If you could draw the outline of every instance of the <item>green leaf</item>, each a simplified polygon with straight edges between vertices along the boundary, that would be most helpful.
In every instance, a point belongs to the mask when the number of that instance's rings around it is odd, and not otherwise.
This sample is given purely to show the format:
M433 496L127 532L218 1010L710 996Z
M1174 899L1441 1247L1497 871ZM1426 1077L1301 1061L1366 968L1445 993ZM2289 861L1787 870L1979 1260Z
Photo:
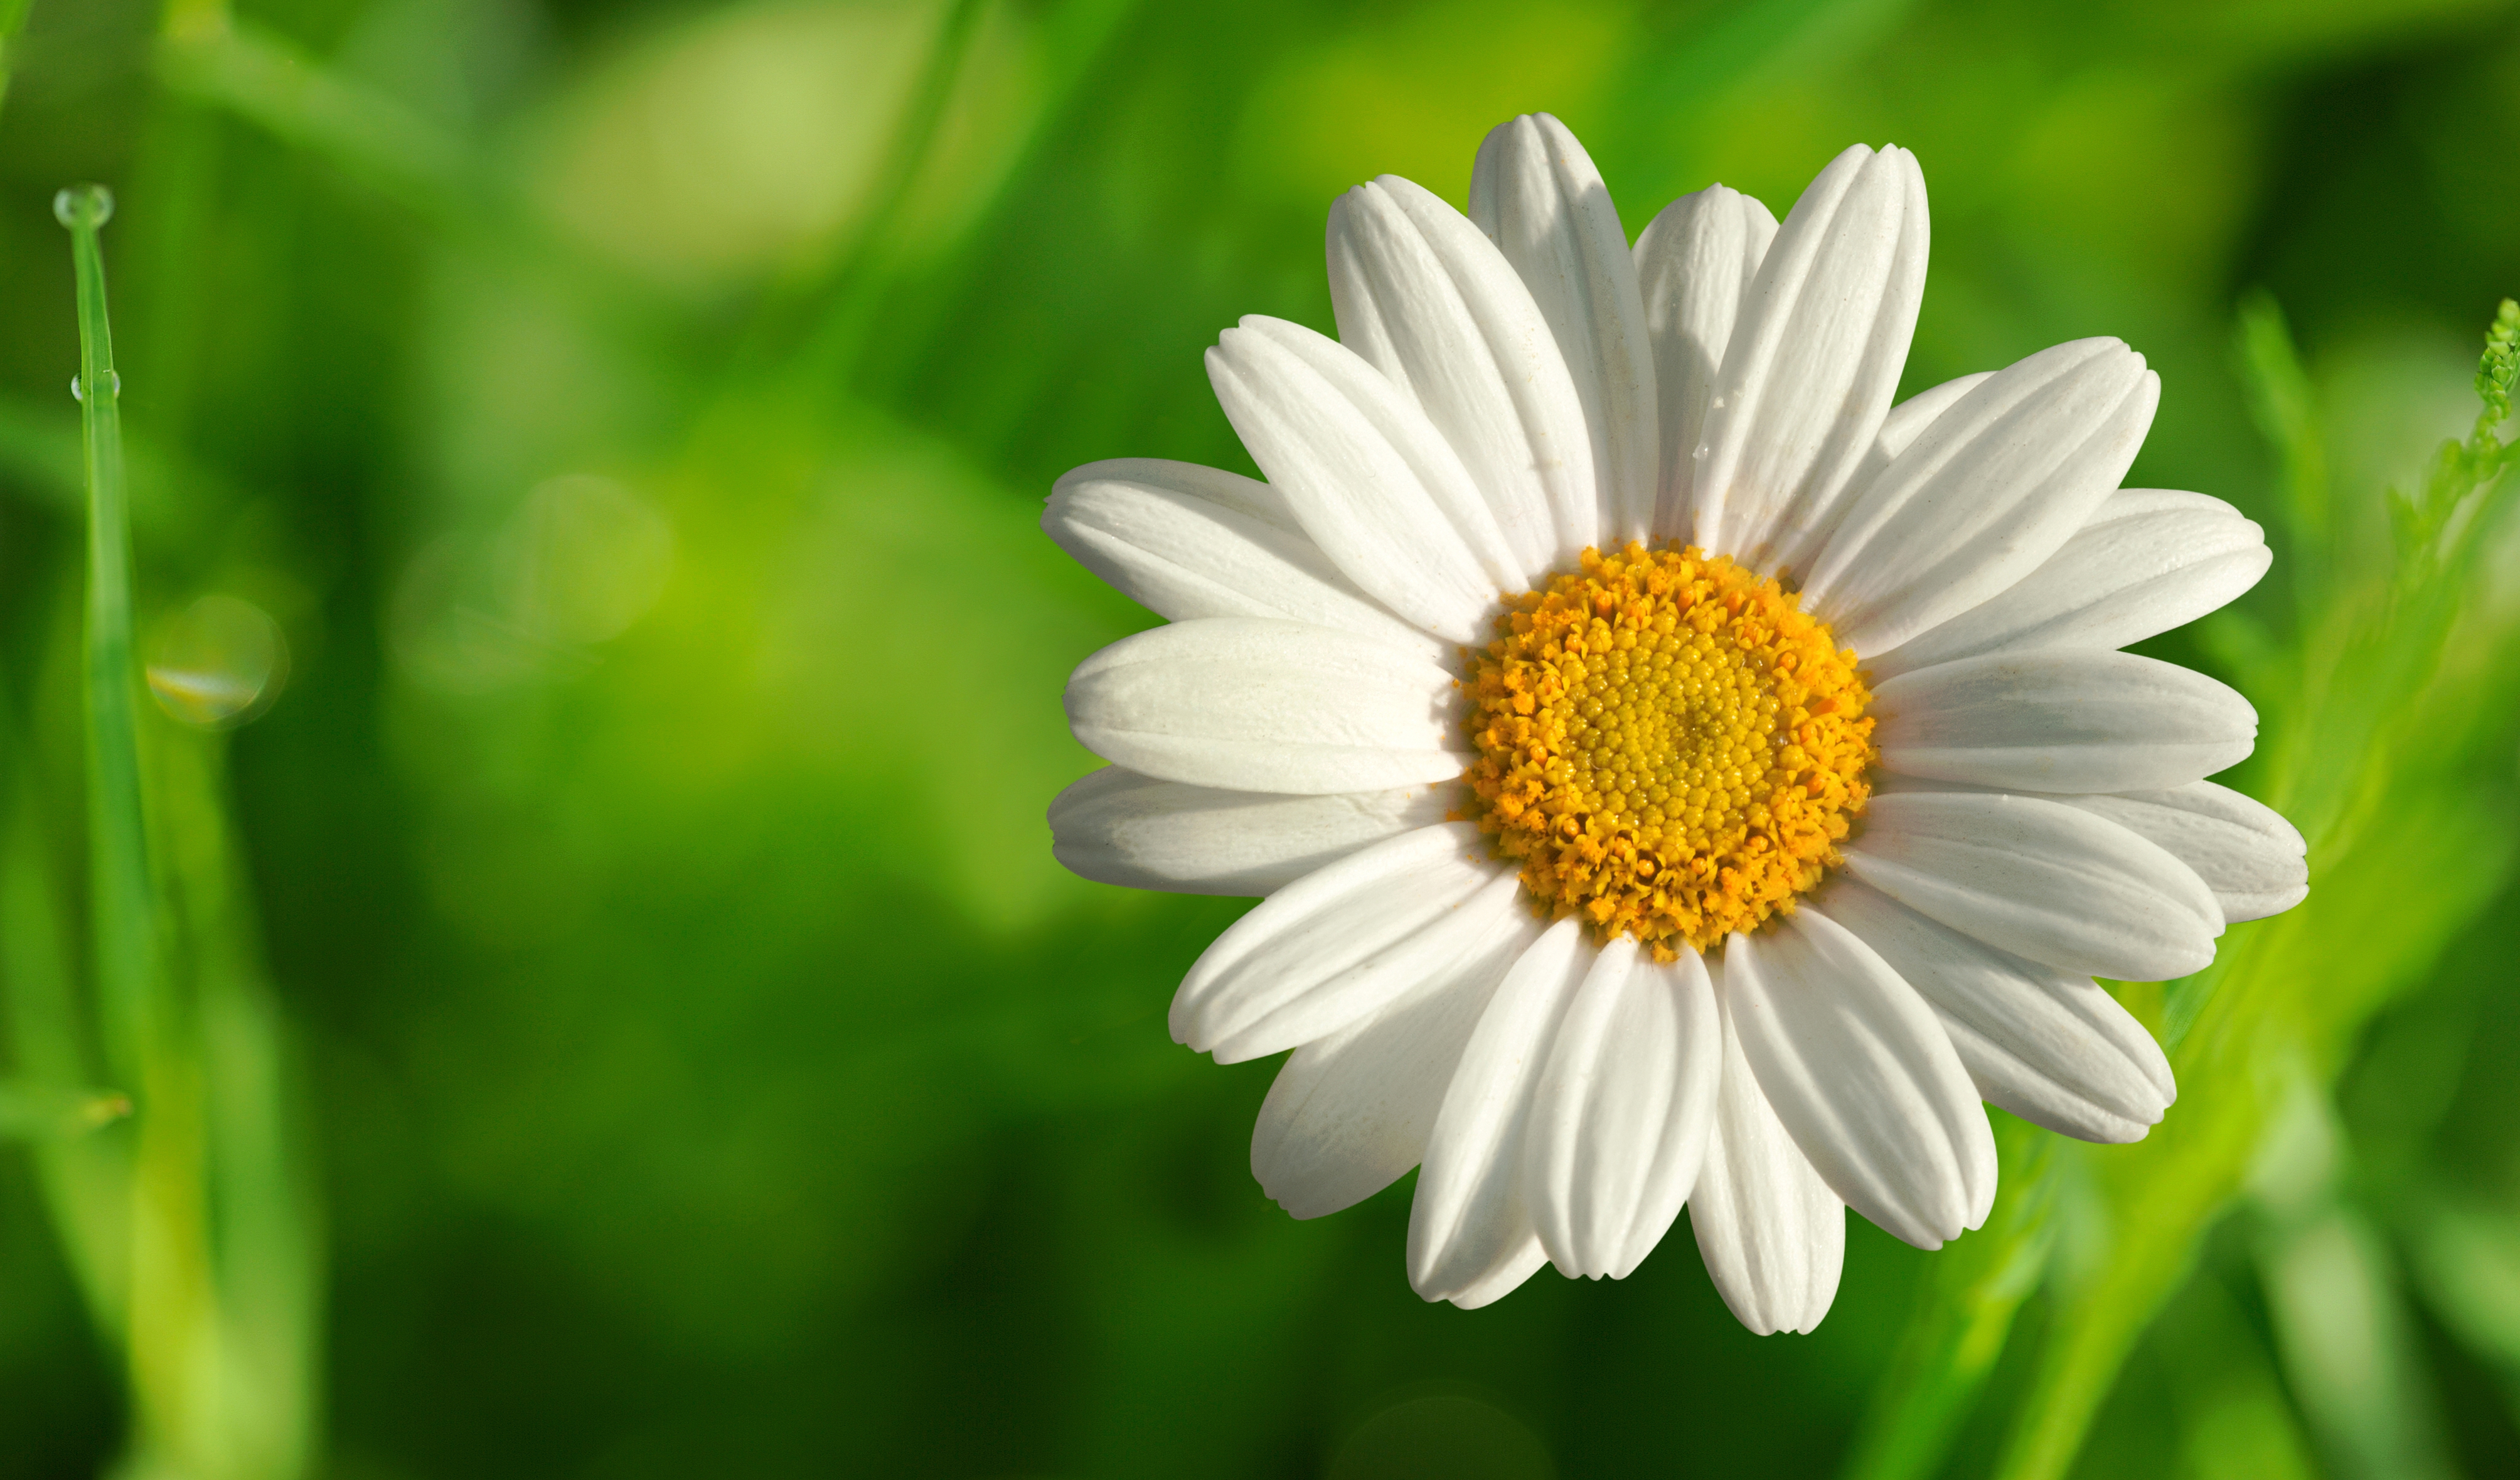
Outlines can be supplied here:
M2501 300L2495 323L2490 327L2486 348L2475 381L2475 388L2483 407L2472 440L2481 447L2509 415L2514 378L2520 376L2520 302L2507 298Z

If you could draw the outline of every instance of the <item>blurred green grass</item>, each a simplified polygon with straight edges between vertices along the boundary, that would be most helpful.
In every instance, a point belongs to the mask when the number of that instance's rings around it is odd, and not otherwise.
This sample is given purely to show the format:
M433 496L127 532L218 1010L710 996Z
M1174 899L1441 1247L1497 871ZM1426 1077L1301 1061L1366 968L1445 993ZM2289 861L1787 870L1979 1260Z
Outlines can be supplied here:
M0 128L0 641L35 847L79 877L75 335L54 189L96 177L121 200L109 247L133 459L143 629L218 592L269 610L291 644L292 688L226 745L234 811L320 1174L328 1252L323 1471L352 1477L727 1472L971 1476L1841 1473L1983 1474L2023 1460L2018 1432L2065 1432L2078 1476L2503 1473L2520 1446L2520 1015L2509 983L2519 551L2496 534L2461 586L2441 673L2418 653L2361 670L2390 743L2330 754L2306 677L2392 620L2386 484L2416 489L2434 443L2466 432L2477 334L2520 278L2520 16L2506 3L1627 4L606 3L594 0L34 0ZM1419 1305L1400 1272L1405 1188L1322 1224L1286 1221L1244 1171L1267 1064L1219 1069L1169 1044L1161 1013L1180 972L1238 905L1121 895L1052 865L1041 808L1092 761L1065 737L1057 695L1077 657L1150 619L1066 563L1033 528L1051 478L1092 458L1151 454L1247 468L1199 374L1198 352L1243 312L1328 326L1319 229L1336 191L1388 169L1460 199L1483 129L1524 110L1555 111L1591 144L1633 230L1672 196L1719 178L1778 207L1847 141L1909 145L1926 165L1938 242L1908 389L2091 333L2125 336L2163 373L2163 412L2132 480L2230 498L2270 527L2279 565L2232 620L2159 645L2242 685L2270 715L2270 746L2242 783L2351 793L2370 846L2329 857L2299 920L2238 927L2226 979L2129 993L2167 1031L2200 1025L2171 1123L2140 1148L2080 1148L2007 1126L2007 1205L2053 1258L2007 1265L2000 1226L1928 1257L1855 1224L1838 1306L1814 1337L1754 1339L1731 1322L1683 1239L1618 1285L1542 1280L1476 1315ZM0 1445L10 1473L94 1475L121 1452L126 1401L21 1155L0 1168ZM1982 1376L1949 1389L1950 1449L1882 1425L1951 1310L1975 1311ZM2300 348L2300 417L2268 416L2233 325L2252 289L2279 303ZM2092 1305L2151 1219L2150 1295ZM2082 1339L2106 1359L2070 1394L2048 1365Z

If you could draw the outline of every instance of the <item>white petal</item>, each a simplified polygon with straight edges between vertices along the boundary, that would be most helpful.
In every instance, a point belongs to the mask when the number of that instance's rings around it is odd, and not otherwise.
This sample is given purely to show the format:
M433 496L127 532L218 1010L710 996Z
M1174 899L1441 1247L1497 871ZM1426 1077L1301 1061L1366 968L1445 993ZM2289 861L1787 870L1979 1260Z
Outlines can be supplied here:
M2139 357L2115 339L2086 339L2044 350L1992 377L1940 416L1857 496L1809 567L1805 602L1831 626L1841 643L1867 653L1886 650L2010 587L2057 552L2117 485L2142 442L2158 399L2158 381Z
M1064 695L1071 728L1080 743L1111 762L1159 779L1241 790L1328 793L1422 785L1449 779L1462 771L1451 676L1424 658L1372 639L1328 628L1252 618L1211 618L1168 625L1128 637L1088 657L1072 674Z
M1920 1248L1932 1249L1983 1222L1996 1190L1997 1165L1993 1137L1974 1087L1932 1009L1862 939L1806 903L1775 929L1727 941L1725 989L1742 1050L1777 1116L1834 1193L1884 1230Z
M1927 427L1997 373L1981 372L1959 377L1928 388L1894 406L1884 419L1866 471L1874 474L1907 450Z
M2256 713L2241 695L2206 675L2149 658L2115 651L2059 650L1964 658L1883 680L1874 687L1875 739L1884 768L1906 775L2008 788L2054 792L2123 791L2180 786L2239 762L2255 747Z
M1545 1250L1536 1234L1527 1234L1521 1242L1493 1260L1486 1271L1458 1292L1446 1298L1462 1310L1478 1309L1494 1302L1516 1288L1547 1263Z
M1458 453L1527 570L1536 575L1599 538L1599 510L1590 435L1576 387L1542 311L1495 244L1446 202L1413 183L1388 174L1350 191L1332 205L1328 227L1329 289L1341 339L1413 400Z
M1924 281L1928 229L1924 183L1912 156L1894 147L1875 153L1856 145L1830 163L1798 200L1763 259L1718 373L1692 483L1694 543L1765 571L1807 559L1841 516L1851 476L1871 447L1892 400L1912 337Z
M1335 1032L1452 968L1481 941L1499 919L1515 909L1515 873L1492 861L1474 824L1457 823L1421 829L1361 850L1279 890L1222 933L1194 963L1173 1001L1168 1022L1174 1039L1225 1064L1283 1051Z
M1525 1144L1525 1190L1542 1241L1561 1273L1573 1278L1625 1278L1660 1240L1693 1188L1700 1166L1721 1074L1721 1028L1701 957L1686 950L1670 964L1656 964L1624 936L1602 946L1559 1030L1538 1089Z
M1437 1117L1417 1184L1408 1237L1411 1283L1428 1301L1477 1295L1501 1272L1518 1269L1537 1239L1522 1183L1523 1141L1533 1097L1555 1033L1596 954L1578 922L1569 919L1550 927L1507 974L1474 1029Z
M2202 495L2163 490L2122 489L2106 498L2089 522L2035 570L1994 597L1887 651L1868 658L1865 667L1879 678L1984 652L2121 648L2192 620L2228 604L2256 584L2272 562L2261 528L2228 505Z
M1206 363L1218 401L1248 450L1315 544L1351 582L1395 613L1455 644L1477 641L1500 592L1528 588L1530 568L1515 559L1459 459L1419 413L1370 366L1323 336L1282 321L1249 315L1207 352Z
M1598 171L1572 133L1550 113L1520 115L1489 132L1478 151L1470 191L1470 219L1494 241L1529 290L1552 332L1576 389L1590 432L1601 507L1600 542L1605 546L1650 538L1658 484L1660 451L1654 359L1633 258L1622 224Z
M1418 1163L1467 1040L1506 972L1536 938L1541 927L1527 913L1514 909L1496 918L1486 936L1456 962L1382 1009L1344 1028L1296 1049L1278 1075L1258 1115L1252 1146L1252 1171L1266 1193L1298 1220L1333 1213L1382 1189Z
M1859 833L1844 849L1850 874L1913 910L2002 950L2066 970L2123 980L2162 980L2189 974L2209 963L2223 924L2219 907L2201 879L2176 857L2124 828L2054 800L1986 792L1876 792L1868 801Z
M2064 796L2057 799L2111 820L2161 846L2194 870L2214 893L2228 923L2257 919L2286 911L2308 895L2306 845L2297 829L2270 807L2223 786L2200 781L2182 787L2116 794Z
M1873 950L1935 1009L1982 1097L2018 1116L2084 1141L2124 1143L2140 1139L2176 1097L2171 1069L2159 1046L2120 1004L2092 980L2004 953L1917 914L1854 878L1840 875L1813 899Z
M1760 265L1778 228L1775 217L1761 202L1718 184L1671 202L1638 238L1634 255L1652 345L1660 411L1660 488L1653 531L1659 536L1683 536L1689 531L1695 463L1719 368Z
M1438 659L1450 656L1452 647L1407 623L1366 596L1311 542L1268 485L1219 470L1148 458L1088 464L1059 478L1043 516L1043 530L1080 562L1140 604L1171 620L1222 616L1257 616L1299 621L1371 635Z
M1843 1265L1844 1208L1794 1144L1759 1088L1727 1009L1723 1011L1724 1055L1715 1124L1709 1133L1704 1163L1688 1204L1692 1230L1711 1279L1735 1317L1755 1334L1815 1329L1833 1301Z
M1262 896L1372 842L1445 821L1450 789L1434 786L1325 795L1294 795L1218 789L1157 780L1110 766L1082 778L1059 793L1048 809L1055 858L1074 874L1102 883L1183 893Z
M1981 372L1952 380L1928 388L1892 407L1885 418L1871 447L1848 482L1849 491L1854 495L1871 486L1898 456L1906 451L1927 427L1996 373Z

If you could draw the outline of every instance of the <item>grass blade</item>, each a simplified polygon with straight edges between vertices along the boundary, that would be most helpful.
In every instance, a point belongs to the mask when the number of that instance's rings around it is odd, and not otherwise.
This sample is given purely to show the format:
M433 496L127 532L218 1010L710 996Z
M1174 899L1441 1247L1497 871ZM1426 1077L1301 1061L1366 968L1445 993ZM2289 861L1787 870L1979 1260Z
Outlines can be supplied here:
M2002 1351L2021 1304L2038 1285L2052 1242L2056 1137L2002 1112L1994 1112L2001 1171L1999 1198L1985 1226L1940 1252L1902 1341L1877 1388L1842 1472L1847 1480L1918 1480L1936 1473Z
M142 800L136 716L140 676L133 642L130 518L100 233L112 212L112 197L103 186L83 185L62 191L55 201L55 214L71 233L81 348L80 396L89 519L85 654L94 942L99 992L110 1068L125 1082L139 1084L158 996L159 944Z

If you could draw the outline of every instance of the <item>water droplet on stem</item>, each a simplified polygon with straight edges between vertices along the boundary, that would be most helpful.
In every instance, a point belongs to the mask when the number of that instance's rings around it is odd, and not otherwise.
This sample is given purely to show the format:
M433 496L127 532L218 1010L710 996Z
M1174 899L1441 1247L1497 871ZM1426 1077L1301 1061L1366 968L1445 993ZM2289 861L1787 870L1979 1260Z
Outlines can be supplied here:
M101 184L87 183L64 188L56 194L53 204L57 220L67 228L77 230L82 224L98 227L106 225L113 215L114 202L111 190Z

